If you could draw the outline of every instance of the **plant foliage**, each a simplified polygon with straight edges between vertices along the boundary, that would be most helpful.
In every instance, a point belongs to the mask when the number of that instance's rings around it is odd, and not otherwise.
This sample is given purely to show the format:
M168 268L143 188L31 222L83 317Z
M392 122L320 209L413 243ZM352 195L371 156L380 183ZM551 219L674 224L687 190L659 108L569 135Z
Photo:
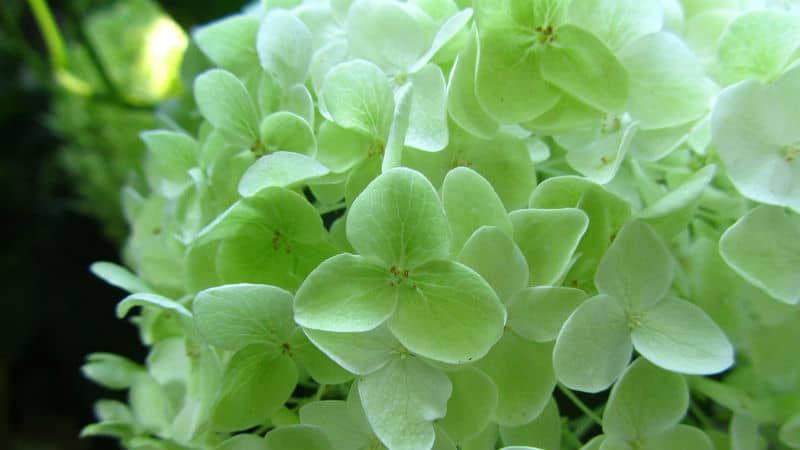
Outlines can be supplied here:
M800 308L800 58L800 8L790 2L662 0L417 0L261 1L257 5L192 31L193 46L184 58L185 94L160 114L165 128L141 133L147 149L146 188L127 187L125 205L130 226L124 266L97 262L94 273L131 294L118 305L118 316L131 316L150 352L144 364L102 352L89 355L85 376L110 389L127 390L129 402L98 401L97 420L83 434L113 436L129 449L301 450L592 449L730 449L800 448ZM583 413L568 413L570 399Z

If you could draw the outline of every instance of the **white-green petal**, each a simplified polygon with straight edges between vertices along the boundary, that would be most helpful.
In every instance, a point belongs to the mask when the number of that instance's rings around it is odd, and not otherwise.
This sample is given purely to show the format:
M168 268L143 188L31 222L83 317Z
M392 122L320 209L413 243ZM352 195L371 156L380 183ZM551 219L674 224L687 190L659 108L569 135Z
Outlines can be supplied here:
M258 56L254 45L259 25L259 19L253 15L241 14L222 19L200 27L192 33L194 41L202 51L215 65L238 74L242 75L254 69L259 63Z
M733 347L727 337L715 322L699 307L688 301L667 297L642 315L633 318L634 325L631 336L634 346L639 353L653 363L665 369L680 373L706 375L718 373L730 367L734 361Z
M210 411L211 427L221 431L236 431L259 425L269 418L288 399L295 387L297 380L297 368L289 357L277 351L270 352L260 345L251 345L235 353L227 365L221 381L220 389Z
M459 167L448 172L442 185L441 192L442 203L452 232L452 253L457 254L461 250L464 244L478 228L485 225L498 227L502 232L512 235L512 225L504 206L491 184L479 174L470 168Z
M436 64L428 64L410 76L412 87L412 98L410 108L409 123L407 132L405 136L405 145L427 151L440 151L448 144L446 81L441 69Z
M623 302L628 310L643 311L656 304L667 292L672 282L673 272L673 262L669 251L658 235L647 225L639 221L631 221L622 228L600 262L595 277L595 283L600 293L616 297Z
M730 179L742 195L757 202L789 207L800 212L800 128L786 125L800 122L800 110L796 107L800 99L800 66L787 72L773 84L765 86L754 80L745 81L727 88L718 97L711 118L712 140L718 151Z
M687 384L682 375L666 371L653 365L643 358L639 358L631 364L612 389L603 416L603 430L605 434L630 441L634 441L663 432L678 424L686 413L689 405L689 392Z
M385 365L399 352L404 350L385 325L369 331L358 333L348 333L334 332L306 329L305 332L311 342L329 357L347 370L358 375L366 375L379 369Z
M438 423L452 440L458 443L466 441L474 437L488 425L498 403L498 389L492 380L483 372L472 367L465 367L460 370L447 373L452 385L452 394L448 401L447 408L447 415Z
M393 120L394 108L394 95L388 79L382 70L372 63L364 60L355 60L335 65L325 76L320 97L320 111L328 118L344 128L357 130L379 140L386 140Z
M670 430L647 439L644 444L648 450L670 450L679 449L706 450L714 450L714 446L711 440L705 432L697 428L681 424Z
M498 403L491 420L501 425L518 426L530 422L542 412L550 398L556 382L553 370L553 347L551 343L536 343L528 341L511 332L507 332L486 356L477 363L477 367L484 372L492 379L498 390Z
M457 255L457 261L464 264L477 272L492 286L501 300L505 302L515 293L528 285L529 269L524 255L508 233L503 232L500 228L491 226L484 226L476 230Z
M277 348L287 341L295 327L292 318L292 298L291 293L273 286L252 284L238 284L214 287L200 292L194 300L193 307L195 323L200 333L210 344L223 349L235 351L251 344L261 344Z
M259 135L258 130L258 118L256 107L245 86L236 76L222 69L212 69L198 76L194 82L194 93L198 108L205 119L215 127L225 133L233 145L249 146L256 142Z
M322 429L314 425L298 424L279 426L267 433L264 440L267 444L267 450L332 450L333 448L330 441Z
M663 14L661 2L657 0L574 0L569 4L568 13L568 22L590 31L602 40L614 53L644 35L660 31L663 25Z
M435 434L432 422L443 417L446 411L447 401L451 394L452 388L450 381L443 372L428 365L415 356L396 357L392 363L358 381L358 391L368 420L373 430L384 445L394 450L428 450L434 445Z
M240 179L238 186L238 193L244 197L256 195L264 189L271 187L279 187L292 188L329 174L329 170L315 159L298 153L279 151L262 157L247 169Z
M753 79L768 82L779 76L789 63L798 56L796 52L800 46L800 15L795 11L784 11L776 9L762 9L744 12L733 19L728 25L718 42L718 53L721 81L726 85L749 79Z
M421 173L405 168L396 168L383 173L368 185L354 201L349 211L346 226L347 237L351 244L360 254L380 259L387 267L393 266L400 271L411 269L418 265L430 260L447 258L450 252L450 237L446 218L438 197L431 183Z
M572 262L573 253L588 226L588 218L583 211L573 208L561 209L525 209L512 212L510 216L514 229L514 239L525 256L529 266L529 284L533 286L554 284L562 277Z
M457 364L479 359L487 353L501 336L506 317L505 309L491 286L476 273L464 265L455 262L439 260L427 263L409 271L407 280L402 281L396 313L389 322L389 327L400 342L411 351L434 360Z
M556 377L562 383L571 389L592 393L601 391L610 387L627 366L633 349L630 336L628 321L624 311L617 301L611 297L600 295L585 301L573 312L564 324L557 338L553 354L553 365Z
M91 272L109 284L129 292L129 293L146 292L150 292L153 290L148 286L139 278L125 267L109 262L102 261L93 263L90 267Z
M392 284L394 275L387 268L370 261L360 256L345 253L337 255L326 260L310 273L297 291L294 303L295 321L303 327L318 330L338 332L362 332L372 330L388 319L394 312L397 301L398 289Z
M410 11L411 5L388 0L357 0L351 5L345 24L349 47L354 56L372 61L390 74L406 72L427 49L432 37L431 30Z
M495 135L498 129L498 124L483 108L477 100L475 86L475 76L478 48L476 31L473 27L467 42L455 60L447 86L447 108L451 119L458 125L476 136L487 139Z
M290 12L282 9L272 9L263 17L258 31L256 44L259 58L263 69L272 75L285 89L297 84L302 84L305 80L308 73L312 54L312 36L306 25Z
M548 342L556 339L565 321L579 305L587 299L587 294L579 289L560 287L541 286L524 289L514 294L508 302L508 327L519 335L527 339L538 342Z
M528 423L519 426L511 427L501 426L499 429L503 444L508 445L536 445L544 449L557 450L561 449L561 419L557 405L552 396L548 401L544 409L538 416Z
M752 210L738 221L725 232L720 240L720 253L727 264L748 281L764 290L773 297L785 303L794 304L800 302L800 278L796 269L800 266L800 215L778 207L763 205Z
M555 30L555 42L546 45L541 54L541 75L544 80L558 87L568 94L593 107L606 112L623 113L629 95L628 76L625 69L613 53L596 37L591 33L573 25L564 25Z
M711 97L715 89L711 81L706 78L701 66L689 48L674 34L663 32L649 34L635 41L620 51L619 58L629 74L629 100L626 106L627 112L638 122L641 129L664 128L682 124L699 118L708 111Z

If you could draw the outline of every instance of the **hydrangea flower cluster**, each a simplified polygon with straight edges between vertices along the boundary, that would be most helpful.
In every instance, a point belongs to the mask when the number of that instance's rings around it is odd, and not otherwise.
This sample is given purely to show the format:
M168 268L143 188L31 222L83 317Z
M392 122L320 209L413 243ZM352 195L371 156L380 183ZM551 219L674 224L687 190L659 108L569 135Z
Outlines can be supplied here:
M800 8L780 1L621 0L310 0L268 2L194 30L182 71L193 80L188 93L157 115L164 128L145 132L147 191L125 188L123 198L130 229L123 266L101 261L91 268L99 277L131 293L116 306L119 318L130 315L150 353L143 364L109 353L90 354L83 373L105 387L128 391L129 402L97 401L98 422L85 428L84 435L110 435L136 450L402 450L577 449L590 450L731 449L800 448L800 359L793 357L800 334L800 45ZM571 420L561 414L553 392L583 408L584 416ZM575 394L607 392L592 411Z

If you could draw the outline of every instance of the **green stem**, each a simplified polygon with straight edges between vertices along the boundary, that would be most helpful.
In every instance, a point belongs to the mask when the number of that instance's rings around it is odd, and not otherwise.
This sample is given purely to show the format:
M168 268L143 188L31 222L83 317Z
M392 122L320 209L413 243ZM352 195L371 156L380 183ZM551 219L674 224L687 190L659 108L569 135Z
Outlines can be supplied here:
M54 72L65 70L67 61L64 41L56 22L46 0L27 0L30 6L36 21L42 33L48 52L51 65Z
M690 405L690 409L692 413L705 430L710 430L714 428L712 421L708 417L702 410L696 402L692 401Z
M86 49L89 57L110 97L114 99L115 103L126 105L127 101L122 96L114 83L95 46L94 46L84 28L83 22L76 12L72 10L71 16L75 23L78 37L81 42Z
M570 430L567 422L562 422L562 435L567 443L572 448L576 449L580 449L583 445L579 438Z
M320 215L346 208L346 202L342 202L325 205L319 205L316 207Z
M586 405L570 390L559 383L557 386L560 391L588 417L593 421L600 426L602 426L602 419L593 411Z

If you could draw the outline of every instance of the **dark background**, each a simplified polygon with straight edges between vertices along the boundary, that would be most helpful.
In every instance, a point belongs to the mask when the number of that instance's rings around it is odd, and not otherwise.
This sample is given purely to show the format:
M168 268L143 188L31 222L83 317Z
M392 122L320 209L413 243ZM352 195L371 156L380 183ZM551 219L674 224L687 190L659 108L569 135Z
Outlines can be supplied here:
M0 450L34 450L113 449L118 447L114 440L77 438L80 428L93 421L92 403L99 398L120 398L125 396L104 389L83 378L79 370L86 354L98 351L113 352L141 362L146 354L134 327L114 317L114 306L126 293L102 283L88 271L88 265L97 260L119 261L117 245L104 238L101 225L79 212L76 190L56 159L61 142L45 123L50 106L52 86L46 55L37 26L25 0L1 0L0 5L0 151L0 208L2 247L0 262L0 405ZM160 0L161 6L186 29L237 11L244 1L219 0L198 2L190 0ZM66 38L70 40L70 27L86 12L110 4L107 0L61 0L48 2Z

